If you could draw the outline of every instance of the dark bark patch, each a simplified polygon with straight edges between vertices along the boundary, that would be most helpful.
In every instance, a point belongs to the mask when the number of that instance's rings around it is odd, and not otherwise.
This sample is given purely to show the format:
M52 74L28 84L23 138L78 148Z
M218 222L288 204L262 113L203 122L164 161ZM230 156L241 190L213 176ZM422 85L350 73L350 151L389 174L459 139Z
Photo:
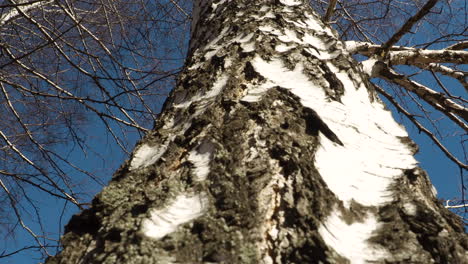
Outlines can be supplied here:
M237 104L238 103L232 100L222 100L221 105L227 114L228 113L229 113L233 107L235 107Z
M292 251L290 255L284 258L288 260L288 263L309 263L313 264L324 263L330 263L325 253L328 252L328 249L324 242L318 238L313 236L308 238L302 246L297 248Z
M318 115L317 112L309 108L303 108L303 111L304 117L306 121L306 133L311 134L309 135L317 136L319 131L325 135L328 139L342 146L344 146L342 142L340 141L338 137Z
M129 169L129 162L125 162L127 163L124 163L112 177L113 182L114 181L118 181L122 180L123 177L129 172L128 167Z
M250 61L246 62L244 70L245 77L247 81L252 81L250 80L256 79L260 81L264 80L265 78L255 70Z
M434 213L426 209L419 208L417 216L409 216L405 214L401 214L402 218L408 223L410 230L416 234L416 237L419 243L425 250L431 254L436 263L456 263L454 262L449 262L447 258L451 255L448 249L451 243L447 240L437 236L443 228L435 221L437 217Z
M304 49L302 49L300 53L302 55L308 58L311 58L315 60L318 60L318 58L314 56L306 50ZM319 54L320 54L320 52L316 47L312 46L309 47L313 49Z
M199 236L202 241L203 241L202 237L203 237L202 235L205 229L204 225L198 221L195 221L191 229L191 233L196 234Z
M266 123L265 119L261 116L260 117L259 113L254 112L250 112L249 115L250 118L256 122L256 124L261 125L265 125Z
M112 228L105 234L104 239L107 240L114 242L119 242L123 239L122 238L121 234L122 230L116 228Z
M329 68L325 63L321 63L320 65L319 63L320 68L322 69L324 73L323 77L326 79L329 84L331 89L333 90L335 94L329 96L331 97L335 100L339 102L341 102L341 97L344 93L344 86L342 82L337 78L336 73L332 72Z
M224 62L225 56L220 56L214 55L211 59L211 64L217 69L225 70L224 69Z
M271 157L277 160L278 160L280 167L282 167L284 175L285 176L287 177L291 175L299 169L298 165L296 160L290 159L293 157L283 149L278 146L273 146L270 151Z
M316 111L310 108L306 107L301 107L300 98L292 93L287 89L280 87L273 88L281 93L280 98L281 100L297 110L301 115L301 117L305 120L306 126L305 133L314 137L317 137L319 131L325 135L331 141L343 146L343 144L336 134L331 130L328 126L320 117Z
M133 217L135 217L141 214L142 214L146 213L149 207L150 206L146 203L144 204L140 204L134 205L131 209L131 213Z
M244 52L242 51L238 53L239 58L242 59L246 58L247 57L252 55L252 53L250 52Z
M187 138L193 137L197 135L198 135L200 131L204 128L209 125L209 121L204 119L197 119L192 122L192 124L186 132L185 130L184 137Z
M404 175L407 177L411 184L414 184L416 181L418 177L418 175L419 174L415 173L414 169L409 169L404 171Z
M401 142L406 145L411 149L413 155L417 154L419 151L419 146L412 140L408 137L398 137Z
M99 219L96 215L94 209L87 209L78 214L73 215L69 223L65 227L65 233L72 232L81 236L87 233L92 235L94 237L101 226Z
M282 123L280 126L282 129L288 129L289 127L289 123L287 122Z

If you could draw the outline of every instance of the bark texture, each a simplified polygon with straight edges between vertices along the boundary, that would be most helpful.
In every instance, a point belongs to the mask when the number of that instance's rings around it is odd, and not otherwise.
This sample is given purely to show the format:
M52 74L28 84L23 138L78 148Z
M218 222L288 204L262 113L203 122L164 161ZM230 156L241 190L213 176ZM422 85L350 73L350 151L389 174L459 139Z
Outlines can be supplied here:
M315 109L294 88L273 79L282 77L264 74L276 62L280 62L286 79L288 70L304 76L325 95L324 104L346 105L346 94L358 90L363 94L363 104L379 104L371 85L331 29L324 25L305 3L296 0L230 1L197 1L189 57L177 86L168 99L153 131L138 144L131 158L115 174L111 182L93 201L92 207L73 217L66 227L62 253L48 259L47 263L301 263L467 263L467 240L458 218L438 204L425 173L416 166L395 169L395 175L381 178L389 183L378 197L382 202L367 201L366 188L346 198L335 190L318 161L317 154L320 148L344 149L352 142L325 115L318 105ZM406 136L396 136L397 146L403 146L400 154L416 152L416 147ZM352 125L343 120L341 124L363 134L366 128ZM338 158L329 162L340 168L345 161ZM368 225L373 226L367 234L358 231ZM296 84L299 80L282 80ZM387 122L394 122L389 113ZM340 175L345 183L347 174ZM361 155L358 148L354 155Z

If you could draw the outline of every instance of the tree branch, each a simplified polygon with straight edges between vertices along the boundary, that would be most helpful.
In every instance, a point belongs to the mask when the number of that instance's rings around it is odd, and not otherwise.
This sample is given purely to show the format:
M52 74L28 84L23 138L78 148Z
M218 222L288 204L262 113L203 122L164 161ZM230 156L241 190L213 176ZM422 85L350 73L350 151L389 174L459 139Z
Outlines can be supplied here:
M468 41L466 41L462 42L456 43L446 48L448 50L460 50L467 49L468 47Z
M405 34L409 32L415 23L416 23L428 13L429 13L430 9L439 1L437 0L429 0L415 15L408 20L406 22L387 42L382 45L382 51L386 54L389 49L401 39Z
M16 203L17 203L7 187L0 178L0 185L1 187L7 195L10 201L10 204L16 216L18 221L24 230L25 230L31 235L42 250L49 256L50 256L46 248L41 241L40 241L38 236L25 224L21 217L21 215L16 205Z
M433 50L420 49L401 46L391 46L388 51L388 63L392 65L412 65L434 63L448 63L463 64L468 61L468 51L451 49ZM346 42L347 51L353 54L358 54L371 57L378 53L382 47L381 45L373 44L367 42L347 41Z
M392 105L394 105L397 110L402 113L417 127L419 131L425 133L438 147L446 156L460 167L468 170L468 165L463 163L459 160L439 141L435 135L417 121L414 116L410 113L404 108L389 94L383 89L377 85L374 84L376 91L383 95L383 96L389 100Z
M466 131L468 131L468 125L466 124L457 117L455 115L459 116L466 121L468 121L468 110L464 107L447 98L445 94L437 92L429 88L410 79L406 76L398 73L388 67L382 67L379 73L378 72L379 76L388 81L395 83L412 92L416 94L423 100L432 106L436 109L442 112L446 115Z
M438 72L444 75L457 79L462 85L465 89L467 92L468 90L468 83L466 82L467 74L463 72L454 70L450 68L440 64L432 63L428 63L430 64L421 64L417 65L418 67L429 70L433 73ZM450 94L447 90L446 92L450 97ZM441 84L438 81L439 85Z
M53 2L52 0L50 1L46 1L40 0L38 1L33 1L25 3L16 3L12 1L11 0L12 4L6 5L2 5L1 8L8 7L14 7L10 11L0 17L0 27L1 27L10 21L20 16L21 12L28 12L33 9Z
M322 18L324 22L328 22L333 14L334 13L337 1L338 0L330 0L326 13Z
M431 63L448 63L463 64L468 61L468 51L460 50L430 50L413 49L413 50L395 51L389 52L389 62L394 65L401 65L403 64L408 65L412 65L424 63L424 64Z

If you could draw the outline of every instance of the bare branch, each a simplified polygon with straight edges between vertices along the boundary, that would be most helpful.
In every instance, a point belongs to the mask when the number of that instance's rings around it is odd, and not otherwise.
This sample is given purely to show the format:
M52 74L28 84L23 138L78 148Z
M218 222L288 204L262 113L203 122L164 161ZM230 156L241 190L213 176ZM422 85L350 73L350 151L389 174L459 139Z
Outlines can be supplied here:
M446 48L448 50L459 50L468 49L468 41L464 41L462 42L456 43Z
M191 17L176 1L177 0L170 0L171 2L177 9L179 11L186 17L188 18L192 18Z
M352 16L344 7L343 11L346 16L351 22L360 34L364 37L366 41L372 43L371 39L362 27Z
M468 51L450 50L423 50L416 49L412 50L398 51L393 51L389 53L390 58L389 59L390 63L397 65L405 64L406 65L410 65L426 63L448 63L463 64L468 61Z
M397 84L414 93L418 95L419 97L432 106L445 114L451 119L455 122L466 131L468 131L468 125L462 121L457 118L454 114L459 116L466 121L468 121L468 109L462 106L447 98L445 94L437 92L429 88L410 79L404 75L398 74L393 70L387 67L388 68L382 68L379 74L384 79Z
M410 31L414 24L415 24L428 13L431 9L438 1L439 0L429 0L415 15L405 22L405 23L387 42L382 45L382 49L384 53L388 53L386 52L401 39L404 35Z
M433 73L434 72L438 72L444 75L457 79L464 87L467 92L468 90L468 83L466 82L467 74L461 71L457 71L443 65L434 63L430 63L428 64L417 64L418 67L429 70ZM446 92L447 94L451 94L447 91Z
M18 221L24 230L25 230L34 238L36 242L45 253L50 256L46 248L41 241L40 241L38 236L25 224L17 207L16 204L17 203L7 187L0 178L0 185L6 194L7 194L10 201L10 204L13 210L14 211Z
M20 16L21 13L25 13L30 11L36 8L39 8L43 6L53 2L53 0L46 1L42 0L38 0L40 1L34 1L23 3L16 3L12 1L10 1L14 4L6 5L2 5L1 8L8 7L14 7L10 11L0 17L0 27Z
M439 78L437 76L432 69L430 69L432 75L438 84L451 99L457 100L461 102L468 103L468 100L465 99L459 96L453 96L443 84ZM465 80L465 75L462 76L464 77L460 77L459 80L465 88L465 90L467 90L468 92L468 86L466 81ZM445 73L441 70L444 70L444 68L436 67L434 68L437 69L444 74ZM445 74L448 75L450 74L446 72ZM456 78L456 77L457 76L453 77Z
M41 248L40 246L27 246L7 253L3 252L0 254L0 258L5 258L10 257L23 251L34 249L40 249L50 247L45 245Z
M392 65L412 65L434 63L448 63L463 64L468 61L468 51L460 50L452 50L448 49L438 50L429 50L398 46L391 46L388 51L388 62ZM360 54L369 57L371 57L378 53L382 46L365 42L347 41L346 44L348 52L352 54Z
M322 18L324 22L328 22L332 16L335 10L336 5L337 1L338 0L330 0L326 13Z
M463 204L459 205L448 205L444 206L445 208L450 209L464 208L468 208L468 204Z
M415 117L404 108L388 93L380 87L374 84L375 89L392 103L398 111L404 114L410 121L412 123L418 128L420 132L422 132L428 136L438 147L446 156L460 167L468 170L468 165L462 162L458 159L441 143L437 137L415 119Z

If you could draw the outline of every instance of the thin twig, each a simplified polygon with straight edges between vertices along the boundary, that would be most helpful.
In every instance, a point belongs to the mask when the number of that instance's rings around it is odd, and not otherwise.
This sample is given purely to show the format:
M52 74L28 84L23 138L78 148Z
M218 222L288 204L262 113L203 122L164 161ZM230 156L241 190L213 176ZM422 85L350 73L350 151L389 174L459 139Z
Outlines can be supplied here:
M414 117L415 116L411 114L405 109L389 94L383 89L380 87L374 84L375 89L381 94L385 97L396 107L398 111L402 113L417 127L419 131L425 133L438 147L446 156L460 167L466 169L468 169L468 165L463 163L450 153L443 145L435 136L435 135L417 121Z

